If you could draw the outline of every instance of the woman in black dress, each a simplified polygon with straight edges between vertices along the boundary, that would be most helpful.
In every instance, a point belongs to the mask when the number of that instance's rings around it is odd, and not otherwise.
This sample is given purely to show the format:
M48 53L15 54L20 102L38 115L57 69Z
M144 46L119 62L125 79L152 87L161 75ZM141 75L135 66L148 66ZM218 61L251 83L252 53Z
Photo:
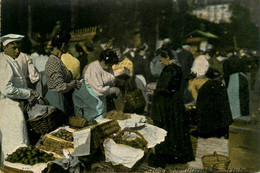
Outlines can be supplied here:
M150 157L150 162L154 166L166 167L166 163L183 163L194 160L194 157L189 132L189 126L187 122L184 117L184 112L183 95L181 87L182 73L181 67L178 64L173 58L167 51L162 50L159 53L161 63L165 66L158 81L155 92L153 97L152 110L151 118L153 119L155 125L166 130L168 132L164 142L161 143L155 147L155 153L154 157Z

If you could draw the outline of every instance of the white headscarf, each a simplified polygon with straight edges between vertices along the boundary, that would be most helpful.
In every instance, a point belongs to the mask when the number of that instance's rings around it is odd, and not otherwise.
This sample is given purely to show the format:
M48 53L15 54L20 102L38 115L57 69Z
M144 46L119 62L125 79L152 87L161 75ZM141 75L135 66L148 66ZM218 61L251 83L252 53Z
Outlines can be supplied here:
M10 43L15 41L19 41L23 39L25 37L23 35L15 34L9 34L5 35L1 37L0 38L0 42L4 43L3 44L3 46L5 46Z

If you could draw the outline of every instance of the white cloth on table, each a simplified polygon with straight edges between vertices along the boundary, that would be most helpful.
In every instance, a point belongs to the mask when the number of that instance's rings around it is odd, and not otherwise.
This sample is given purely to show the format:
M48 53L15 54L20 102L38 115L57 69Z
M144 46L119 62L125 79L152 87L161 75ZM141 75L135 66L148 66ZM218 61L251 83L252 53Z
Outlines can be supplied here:
M17 148L25 146L28 144L28 136L27 132L26 123L22 109L22 105L20 101L23 99L28 99L30 96L30 92L31 90L27 88L26 80L22 73L21 69L16 61L12 57L8 56L1 52L0 57L0 101L0 115L1 149L2 150L1 157L1 164L8 153L9 154L13 153Z
M132 114L131 113L131 118L123 120L117 120L121 129L123 130L129 128L136 128L139 133L143 135L143 136L147 141L148 142L147 147L150 148L151 148L160 143L164 141L167 134L167 133L168 132L163 129L146 123L146 117L142 115ZM100 124L101 123L103 123L109 121L109 119L104 119L102 116L95 120ZM139 130L138 127L141 127Z
M129 168L132 168L137 161L141 159L144 155L144 151L143 150L134 148L129 146L117 144L111 139L106 139L104 142L104 147L106 159L106 162L110 162L117 165L121 164Z

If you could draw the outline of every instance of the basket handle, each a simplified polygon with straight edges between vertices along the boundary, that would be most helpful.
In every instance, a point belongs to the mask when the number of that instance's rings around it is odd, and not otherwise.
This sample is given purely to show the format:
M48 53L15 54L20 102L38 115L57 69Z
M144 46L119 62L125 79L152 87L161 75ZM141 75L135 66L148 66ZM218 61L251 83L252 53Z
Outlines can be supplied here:
M213 154L216 158L217 160L218 161L219 161L217 152L215 150Z
M77 111L76 117L80 117L79 114L80 110L82 114L81 118L83 118L84 112L83 108L79 108Z
M119 136L124 136L122 135L126 132L129 132L137 134L138 136L142 138L142 140L144 140L146 144L145 147L145 149L143 150L147 151L148 149L148 145L147 147L148 142L147 141L142 134L137 131L129 129L126 129L121 131L116 135Z
M39 97L37 101L38 104L39 102L39 100L43 100L44 101L44 105L49 105L49 103L47 99L42 97ZM28 112L30 108L30 104L28 103L26 106L25 111ZM33 104L33 106L34 106L34 105Z

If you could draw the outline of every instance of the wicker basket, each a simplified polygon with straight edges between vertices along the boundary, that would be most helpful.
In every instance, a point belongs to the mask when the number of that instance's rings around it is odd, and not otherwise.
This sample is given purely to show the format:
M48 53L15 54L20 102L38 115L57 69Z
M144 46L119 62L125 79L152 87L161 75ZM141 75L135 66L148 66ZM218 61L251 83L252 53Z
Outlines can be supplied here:
M27 120L30 125L35 132L37 133L44 134L49 132L55 129L65 123L66 123L67 119L67 116L56 108L53 108L53 109L46 113L33 119L29 119ZM42 98L40 98L44 100L45 104L45 105L49 105L48 101L46 99ZM28 113L29 109L29 105L28 104L26 110Z
M102 152L104 152L103 143L105 139L114 134L119 132L121 129L117 121L115 120L111 120L113 121L110 121L100 124L96 126L91 129L91 138L92 142L91 147L93 147L93 149L101 148Z
M59 154L63 154L63 149L75 150L74 149L74 142L68 141L62 139L57 137L50 134L47 135L46 135L37 143L36 147L43 150L53 152Z
M203 166L203 169L211 171L214 170L223 170L223 171L228 169L228 166L230 162L229 157L222 155L220 155L215 152L213 153L215 154L210 155L206 155L201 158Z
M114 136L110 136L110 138L114 140L117 143L121 144L124 139L125 136L131 133L133 133L137 135L137 137L141 138L141 139L145 144L143 148L141 149L144 151L144 155L140 160L136 162L132 168L128 168L122 165L114 165L110 164L115 171L118 172L122 172L137 171L142 164L147 158L151 150L147 147L148 142L147 141L143 136L143 135L138 132L134 130L128 129L120 131Z
M84 112L85 111L81 108L79 108L77 112L77 113L76 117L70 117L69 119L69 123L72 127L81 128L87 125L87 121L83 118ZM82 113L82 117L79 117L79 112L81 111Z

